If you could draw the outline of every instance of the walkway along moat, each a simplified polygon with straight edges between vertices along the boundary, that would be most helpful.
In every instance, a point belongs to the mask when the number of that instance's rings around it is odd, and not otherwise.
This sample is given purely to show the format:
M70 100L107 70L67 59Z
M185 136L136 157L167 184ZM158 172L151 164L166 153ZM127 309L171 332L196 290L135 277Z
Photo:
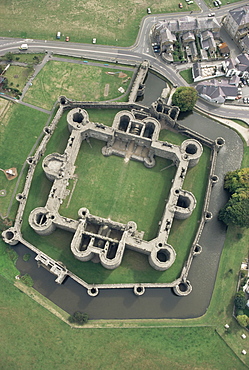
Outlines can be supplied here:
M183 149L183 161L189 161L185 156L192 156L199 152L199 141L213 148L213 154L211 160L210 176L202 220L195 241L190 249L189 257L179 279L171 284L160 284L152 288L152 284L127 285L122 288L110 289L106 286L86 286L87 290L66 275L72 275L66 269L40 253L38 249L23 240L19 231L22 220L17 218L14 227L3 233L4 240L11 245L22 242L29 246L34 252L34 258L49 267L56 276L59 283L66 279L63 285L46 284L54 280L54 276L44 269L34 268L34 259L24 263L19 259L17 267L22 271L28 265L31 269L29 273L35 280L34 287L65 310L71 313L77 310L88 312L91 318L124 318L193 317L201 315L205 312L211 297L220 255L225 237L225 229L222 224L217 221L217 213L226 200L222 182L225 172L239 167L243 152L242 142L236 133L212 121L200 116L198 118L198 127L194 128L196 114L190 120L185 119L181 125L173 120L169 120L169 124L190 137L182 147L176 150ZM156 242L156 249L168 250L166 242L167 228L170 224L169 211L174 207L174 214L182 203L178 201L182 190L177 181L172 186L172 198L165 210L159 234L160 240ZM59 225L63 223L49 208L45 213L34 214L30 216L30 223L42 231L43 225L50 232L54 224ZM87 104L83 103L72 103L65 100L61 105L62 111L67 105L74 110L85 108ZM174 180L181 179L185 171L179 156L174 157L179 173ZM155 142L149 149L155 152L142 159L150 165L158 145L162 148L162 143ZM40 157L44 148L40 147L34 157L28 159L30 166L30 172L34 172L32 168ZM162 261L157 254L154 265L160 269L160 264L174 261L166 254L166 260ZM20 206L18 211L20 217L26 193L24 188L23 193L18 195ZM137 121L138 127L134 126L132 134L136 140L145 141L135 130L142 130ZM45 131L44 141L46 141L53 131L53 123ZM75 220L69 220L75 230L79 230L80 223ZM188 207L183 207L185 213L192 201L185 192L184 196L188 201ZM19 245L15 249L22 254L26 248ZM185 297L178 297L167 287L174 287L175 294L188 295ZM113 138L110 134L110 141L112 145L106 146L107 149L114 148ZM112 241L105 238L107 249ZM163 153L173 153L171 146ZM59 172L55 172L52 176L59 178ZM60 197L55 195L56 202L60 203ZM53 163L50 167L54 170L57 166ZM64 160L56 158L56 164ZM101 131L107 130L102 127L97 127ZM98 130L93 130L95 137ZM95 251L91 248L89 255ZM85 230L81 225L81 233ZM87 210L85 210L84 217L86 218ZM135 233L134 225L131 231ZM137 244L141 244L142 238ZM69 225L64 222L64 226ZM93 239L95 235L90 235ZM67 306L70 301L70 307Z

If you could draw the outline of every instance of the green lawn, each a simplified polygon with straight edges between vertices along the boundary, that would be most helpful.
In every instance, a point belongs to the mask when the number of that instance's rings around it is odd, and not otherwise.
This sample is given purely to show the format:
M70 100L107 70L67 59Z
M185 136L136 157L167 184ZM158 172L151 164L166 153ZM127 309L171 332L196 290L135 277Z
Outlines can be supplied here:
M33 109L17 104L9 103L9 104L1 121L0 130L0 151L1 155L0 160L0 168L5 169L16 167L19 174L26 159L33 145L40 134L47 120L48 116L42 112L36 111L35 114ZM0 213L6 215L10 200L14 189L19 178L18 177L10 181L6 177L4 173L0 171L0 189L5 189L8 194L4 197L0 197ZM0 102L6 101L0 98ZM13 210L12 212L12 218L14 215ZM16 200L15 203L17 205Z
M183 8L179 9L179 0L165 0L164 2L156 1L152 3L147 0L143 0L135 2L131 0L117 2L113 0L106 0L102 2L95 0L60 0L56 1L48 0L40 0L39 3L29 0L4 0L0 2L0 36L18 37L25 38L54 40L58 31L62 33L62 40L64 41L66 36L70 36L70 42L92 43L92 38L97 38L97 43L109 45L129 46L134 43L139 29L139 25L143 17L147 15L147 8L150 7L153 14L190 11L199 9L196 4L187 5L185 1L183 2Z
M190 84L194 82L193 79L192 72L192 68L187 69L182 71L180 71L180 75L184 78L187 83Z
M125 90L129 87L130 81L128 78L132 76L133 72L129 71L124 71L126 77L120 78L117 70L110 68L105 68L86 65L82 65L57 61L49 61L39 73L37 77L34 79L33 84L29 89L25 96L24 101L49 110L60 95L65 95L70 99L82 101L90 101L109 100L123 95L117 90L121 85ZM105 89L108 85L108 95L105 94ZM107 74L107 72L114 72L114 75Z
M132 220L136 222L139 230L145 231L145 239L150 240L157 236L158 223L161 218L165 204L162 199L167 198L171 187L171 181L174 177L175 171L175 166L163 171L163 168L168 166L173 162L160 158L156 158L156 166L152 169L145 168L142 163L134 161L124 162L124 159L116 156L104 157L101 153L101 149L106 144L100 141L91 139L91 148L87 142L83 142L76 161L76 169L75 173L79 178L69 205L68 202L69 197L66 198L61 209L62 214L69 217L77 218L77 211L79 207L79 201L81 201L81 206L86 206L92 214L124 223ZM157 191L153 191L156 187Z

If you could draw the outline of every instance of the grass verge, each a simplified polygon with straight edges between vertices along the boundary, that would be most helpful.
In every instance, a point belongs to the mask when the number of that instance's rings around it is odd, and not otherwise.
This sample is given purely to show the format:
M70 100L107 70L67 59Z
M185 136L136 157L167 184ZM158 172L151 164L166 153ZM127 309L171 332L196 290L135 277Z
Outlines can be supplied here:
M180 74L185 80L188 84L192 84L194 82L193 79L192 72L192 68L190 68L179 72Z

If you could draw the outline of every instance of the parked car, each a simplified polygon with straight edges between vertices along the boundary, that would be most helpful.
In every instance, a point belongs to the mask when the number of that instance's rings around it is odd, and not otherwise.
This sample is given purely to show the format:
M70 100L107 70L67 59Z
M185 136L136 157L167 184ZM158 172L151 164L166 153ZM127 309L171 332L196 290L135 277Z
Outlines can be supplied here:
M93 38L92 41L93 44L96 44L96 38Z
M151 14L151 9L149 8L147 8L147 13L150 14Z
M247 98L245 96L243 99L243 103L246 104L247 102Z
M65 40L67 43L70 39L68 35L65 39Z
M214 6L219 7L219 5L217 1L213 1Z
M157 45L153 46L153 48L155 53L159 53L160 51L160 45Z
M249 98L247 98L247 102L249 105Z
M183 4L181 3L179 3L179 8L183 8Z

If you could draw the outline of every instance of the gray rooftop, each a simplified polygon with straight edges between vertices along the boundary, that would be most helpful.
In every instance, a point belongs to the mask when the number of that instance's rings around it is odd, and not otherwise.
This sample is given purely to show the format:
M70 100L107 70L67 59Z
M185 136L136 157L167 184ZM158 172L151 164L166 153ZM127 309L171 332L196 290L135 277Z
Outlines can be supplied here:
M249 23L249 6L247 5L240 7L234 9L229 12L231 16L234 20L239 26Z

